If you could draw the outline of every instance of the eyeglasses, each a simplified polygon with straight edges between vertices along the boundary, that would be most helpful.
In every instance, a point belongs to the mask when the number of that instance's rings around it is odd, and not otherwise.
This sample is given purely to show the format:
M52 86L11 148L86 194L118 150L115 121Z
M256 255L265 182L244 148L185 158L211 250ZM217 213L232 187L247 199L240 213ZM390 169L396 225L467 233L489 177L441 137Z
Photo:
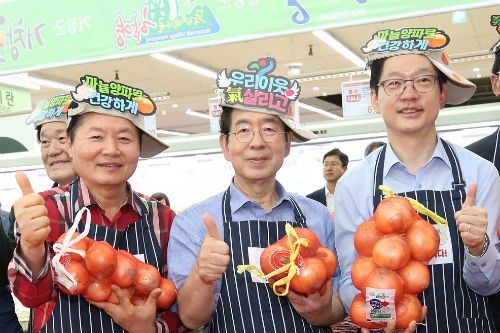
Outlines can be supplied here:
M228 135L234 134L237 140L242 143L248 143L252 141L255 133L260 133L261 138L264 142L271 143L275 142L278 135L286 132L278 130L272 127L265 127L257 131L255 131L249 127L244 127L239 129L235 132L228 133Z
M420 93L427 93L433 90L437 76L438 75L421 75L409 80L399 79L390 79L382 81L377 85L378 87L382 86L385 92L389 96L397 96L402 94L406 88L406 82L412 82L413 89Z

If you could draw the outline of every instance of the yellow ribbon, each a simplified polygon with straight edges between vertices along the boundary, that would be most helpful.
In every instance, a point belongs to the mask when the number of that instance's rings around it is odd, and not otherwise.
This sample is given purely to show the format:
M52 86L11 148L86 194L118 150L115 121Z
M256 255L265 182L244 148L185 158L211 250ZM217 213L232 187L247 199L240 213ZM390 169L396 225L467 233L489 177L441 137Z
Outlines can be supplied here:
M406 197L405 198L409 200L414 209L418 212L424 214L428 216L432 219L439 225L444 227L448 226L448 221L427 208L420 203L414 199ZM394 195L393 191L389 188L383 185L379 185L379 189L387 193L384 197L390 197L394 196Z
M295 261L299 253L301 246L308 246L309 244L307 239L303 238L299 238L293 227L288 223L286 223L285 228L286 231L288 244L291 250L288 263L266 275L264 275L255 265L237 265L237 271L239 275L246 270L260 278L267 279L287 271L288 270L287 276L275 282L273 286L273 292L279 296L284 296L288 295L290 282L297 272L297 268L295 264ZM286 285L284 293L279 293L276 291L276 287L282 286ZM295 237L296 241L292 241L292 236Z

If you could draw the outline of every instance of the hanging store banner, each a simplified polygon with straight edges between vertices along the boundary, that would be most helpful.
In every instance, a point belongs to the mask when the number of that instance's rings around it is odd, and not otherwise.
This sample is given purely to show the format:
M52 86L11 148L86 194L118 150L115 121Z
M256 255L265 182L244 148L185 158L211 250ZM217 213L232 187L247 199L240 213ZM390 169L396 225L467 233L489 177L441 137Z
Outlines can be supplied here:
M29 89L24 89L7 86L0 85L0 115L14 113L14 112L30 110L31 108L31 97Z
M321 28L331 28L377 21L495 5L499 0L426 0L412 1L390 0L149 0L67 1L47 0L41 1L18 0L14 1L0 1L0 75L13 73L151 53L158 51L169 51L301 32Z

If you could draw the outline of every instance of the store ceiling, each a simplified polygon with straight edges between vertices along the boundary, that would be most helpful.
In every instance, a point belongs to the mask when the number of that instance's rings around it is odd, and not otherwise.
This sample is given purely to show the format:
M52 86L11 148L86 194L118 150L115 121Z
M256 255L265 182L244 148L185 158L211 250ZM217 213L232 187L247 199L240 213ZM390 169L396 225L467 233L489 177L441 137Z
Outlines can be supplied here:
M148 55L30 72L29 75L41 77L75 85L84 74L94 74L105 80L115 80L116 70L121 82L144 89L152 96L169 95L168 99L157 102L157 129L185 132L193 134L209 132L209 120L184 114L187 108L206 113L208 108L207 98L214 97L215 80L157 60ZM170 55L217 72L224 68L245 68L246 64L261 57L272 56L278 61L274 75L284 75L290 78L316 78L321 75L355 72L364 70L356 66L309 32L291 35L171 52ZM448 50L452 63L452 68L469 79L475 79L479 73L482 77L489 77L493 60L488 54L488 50L500 37L496 30L490 25L490 15L500 14L500 6L492 6L467 11L466 23L452 24L452 13L446 13L400 20L375 23L327 30L330 34L352 51L362 57L359 49L378 30L387 28L398 29L405 26L426 27L437 27L447 33L451 39ZM301 101L314 105L319 105L330 112L341 114L340 106L320 100L318 96L340 94L341 83L350 79L357 80L369 78L366 74L325 79L315 79L302 81ZM32 102L34 106L39 100L64 92L57 89L41 87L40 91L32 90ZM301 122L310 122L330 120L330 118L301 108L300 113ZM297 76L288 76L286 63L302 62L301 74ZM313 56L309 54L311 44ZM177 104L177 109L171 106ZM472 69L479 68L479 72Z

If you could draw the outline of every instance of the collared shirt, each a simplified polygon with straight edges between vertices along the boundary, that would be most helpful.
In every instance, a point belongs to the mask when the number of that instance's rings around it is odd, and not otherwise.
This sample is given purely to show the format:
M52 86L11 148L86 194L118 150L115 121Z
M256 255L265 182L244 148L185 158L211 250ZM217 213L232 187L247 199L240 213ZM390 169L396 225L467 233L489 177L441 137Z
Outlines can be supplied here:
M492 164L463 148L449 143L457 156L466 185L476 182L478 186L475 205L484 208L488 214L488 222L487 231L490 241L488 249L482 257L473 257L466 250L463 272L464 281L476 292L482 295L491 295L500 289L500 247L497 231L500 221L500 206L498 200L500 196L500 178L497 171ZM342 274L340 282L340 295L347 312L355 295L359 292L352 283L350 272L352 264L358 255L354 247L354 236L357 226L373 215L373 199L374 171L378 153L371 154L355 167L349 170L338 182L336 188L335 214L336 242ZM390 145L387 145L383 174L383 184L391 189L396 193L419 190L433 190L438 191L451 190L453 178L451 170L451 165L439 137L438 142L434 152L429 161L418 169L416 174L412 174L409 170L396 156Z
M69 229L68 224L71 220L70 211L70 185L56 188L40 193L44 199L50 221L51 231L46 241L47 255L44 265L38 276L33 276L26 263L19 254L19 245L14 252L14 257L9 266L9 278L15 295L25 306L35 308L34 331L38 332L48 320L55 306L59 291L54 284L54 273L50 264L53 254L52 245L61 235ZM91 223L123 230L129 225L140 220L141 210L138 204L134 199L132 193L136 193L146 205L153 225L158 242L163 253L163 258L166 258L170 229L175 213L166 206L148 197L133 191L127 182L127 188L129 195L127 199L113 219L109 220L86 186L80 180L79 197L75 205L75 212L84 207L90 208L91 216ZM178 321L177 314L168 311L158 312L156 323L158 332L173 331L177 329ZM166 275L167 269L165 260L163 270ZM20 235L17 231L15 237L19 240ZM82 219L84 222L86 214L84 212Z
M207 213L212 216L215 221L220 234L224 237L222 209L223 192L190 207L176 216L172 226L168 250L168 262L169 270L168 279L172 281L178 289L183 285L195 262L202 243L207 233L205 226L201 219L202 213ZM276 181L276 190L280 198L270 212L266 212L259 204L250 200L231 183L230 188L230 197L231 213L234 221L255 220L282 221L295 221L293 206L290 200L290 196L296 201L306 219L307 227L317 235L322 245L335 252L333 222L330 214L325 206L318 202L304 197L286 192L280 183ZM217 280L214 287L215 307L220 296L221 280ZM338 284L339 270L334 274L334 290L338 290Z
M332 212L334 211L334 202L335 192L331 194L327 186L325 186L325 191L326 203L329 211Z

